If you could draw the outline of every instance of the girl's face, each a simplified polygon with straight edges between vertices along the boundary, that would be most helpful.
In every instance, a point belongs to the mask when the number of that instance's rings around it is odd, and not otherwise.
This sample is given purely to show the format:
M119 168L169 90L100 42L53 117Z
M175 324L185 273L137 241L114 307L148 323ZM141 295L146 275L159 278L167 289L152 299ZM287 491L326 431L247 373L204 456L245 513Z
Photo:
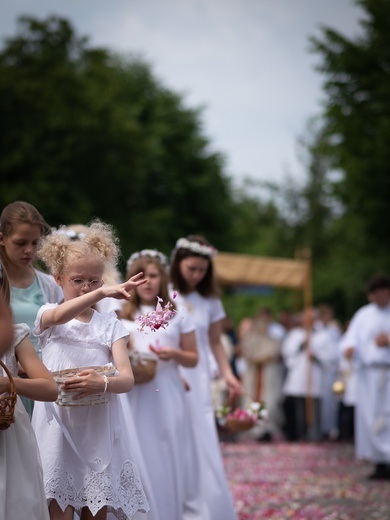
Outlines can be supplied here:
M182 260L179 267L181 275L186 283L190 290L195 290L199 282L203 279L207 272L209 265L209 260L205 258L193 256L194 257L188 257Z
M13 231L9 236L5 237L0 232L0 245L4 247L7 258L11 265L18 268L30 267L35 258L39 241L41 237L41 227L36 224L33 225L25 223L21 223L16 225Z
M161 279L159 270L155 264L149 263L146 268L144 272L145 277L147 280L147 282L137 288L137 293L142 305L155 305L157 302L157 296L159 296L161 284Z
M62 274L55 275L55 280L57 281L58 285L62 287L64 295L64 299L67 300L80 296L101 287L104 283L102 278L104 269L104 264L99 258L87 257L85 258L80 258L71 261Z

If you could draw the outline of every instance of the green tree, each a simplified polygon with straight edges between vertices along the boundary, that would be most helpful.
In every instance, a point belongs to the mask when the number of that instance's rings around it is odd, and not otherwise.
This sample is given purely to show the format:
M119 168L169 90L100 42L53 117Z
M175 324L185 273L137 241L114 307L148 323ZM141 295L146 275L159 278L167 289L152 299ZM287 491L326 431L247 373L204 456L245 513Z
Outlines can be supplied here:
M390 229L387 223L388 198L390 191L390 147L388 143L390 132L390 0L356 0L364 14L361 20L361 34L352 40L329 28L322 28L322 38L311 38L313 52L320 54L321 60L318 70L325 76L324 91L326 95L324 115L325 119L324 132L327 142L327 155L334 169L344 172L339 181L334 183L335 193L343 210L342 216L337 225L343 232L350 246L349 257L361 262L366 277L374 271L388 270L390 255L388 245L390 238Z
M186 108L180 96L164 87L154 76L149 65L136 56L117 56L106 49L90 48L87 38L77 36L68 20L54 16L42 21L27 17L20 18L18 34L7 41L0 55L0 118L3 129L0 136L1 207L16 199L26 200L37 206L51 225L76 222L85 223L96 216L113 224L118 230L125 255L141 247L156 247L169 252L178 237L191 232L202 232L220 248L227 248L230 243L234 208L230 182L224 173L224 159L221 154L210 152L210 143L202 133L201 110Z

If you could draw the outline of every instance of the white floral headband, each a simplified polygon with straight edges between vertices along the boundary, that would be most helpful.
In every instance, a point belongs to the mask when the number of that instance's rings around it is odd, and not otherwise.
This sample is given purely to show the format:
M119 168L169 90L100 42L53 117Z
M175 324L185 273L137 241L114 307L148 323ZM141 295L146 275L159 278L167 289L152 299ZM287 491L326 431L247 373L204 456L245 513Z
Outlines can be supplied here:
M176 243L175 249L178 250L179 248L186 249L194 253L206 256L212 258L217 255L218 251L212 246L203 245L197 242L189 240L185 238L179 238Z
M86 237L86 233L81 232L77 233L76 231L72 230L68 230L60 228L61 229L54 229L53 232L58 234L67 236L68 237L72 240L81 240Z
M157 250L149 249L143 249L143 250L133 253L129 258L126 263L127 269L129 269L133 262L138 259L142 257L146 257L157 258L160 262L162 265L166 267L168 263L167 261L167 257L162 253Z

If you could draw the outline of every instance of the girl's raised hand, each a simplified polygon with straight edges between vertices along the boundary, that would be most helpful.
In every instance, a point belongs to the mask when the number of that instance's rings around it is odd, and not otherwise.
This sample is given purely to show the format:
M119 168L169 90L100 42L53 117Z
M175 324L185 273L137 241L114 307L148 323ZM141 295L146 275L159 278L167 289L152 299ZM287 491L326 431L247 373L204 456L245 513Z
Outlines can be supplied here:
M118 299L124 299L129 300L130 296L129 291L145 283L146 283L147 279L142 277L144 276L143 272L139 272L124 283L113 286L103 286L105 292L105 296L106 296Z
M144 274L143 272L139 272L124 283L125 286L127 291L134 289L139 286L147 282L147 278L143 278Z

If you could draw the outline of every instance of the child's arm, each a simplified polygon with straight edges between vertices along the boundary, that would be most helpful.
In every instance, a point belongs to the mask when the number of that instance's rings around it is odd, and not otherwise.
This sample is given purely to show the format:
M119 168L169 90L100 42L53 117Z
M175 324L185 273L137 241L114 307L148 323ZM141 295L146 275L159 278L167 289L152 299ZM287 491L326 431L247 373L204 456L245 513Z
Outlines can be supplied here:
M124 283L113 286L108 285L104 285L100 288L72 299L65 301L56 307L52 309L45 310L41 317L40 327L42 331L52 326L66 323L79 315L84 311L102 299L106 297L129 300L130 298L129 291L146 282L146 279L141 279L144 273L140 272L132 277Z
M18 360L27 374L28 378L14 378L14 381L17 394L39 401L56 401L58 394L57 386L50 372L41 361L38 356L30 339L26 336L16 347L15 352ZM0 378L0 393L10 391L8 378Z
M126 338L121 338L114 342L112 346L112 353L115 366L118 372L115 376L108 377L108 382L106 390L113 393L125 393L131 390L134 384L134 378L127 350ZM71 378L64 383L64 389L72 392L79 391L74 399L81 398L90 395L103 393L106 385L103 375L91 369L86 369L79 373L77 377Z
M227 384L229 393L229 397L233 397L234 395L241 396L243 393L243 389L239 380L234 376L224 347L221 341L222 329L222 320L211 324L209 328L209 336L210 346L219 367L221 373Z
M169 347L155 347L150 345L150 350L158 356L162 360L168 360L173 359L180 365L190 368L195 367L198 362L198 355L195 335L194 331L189 333L181 334L181 338L180 349Z

